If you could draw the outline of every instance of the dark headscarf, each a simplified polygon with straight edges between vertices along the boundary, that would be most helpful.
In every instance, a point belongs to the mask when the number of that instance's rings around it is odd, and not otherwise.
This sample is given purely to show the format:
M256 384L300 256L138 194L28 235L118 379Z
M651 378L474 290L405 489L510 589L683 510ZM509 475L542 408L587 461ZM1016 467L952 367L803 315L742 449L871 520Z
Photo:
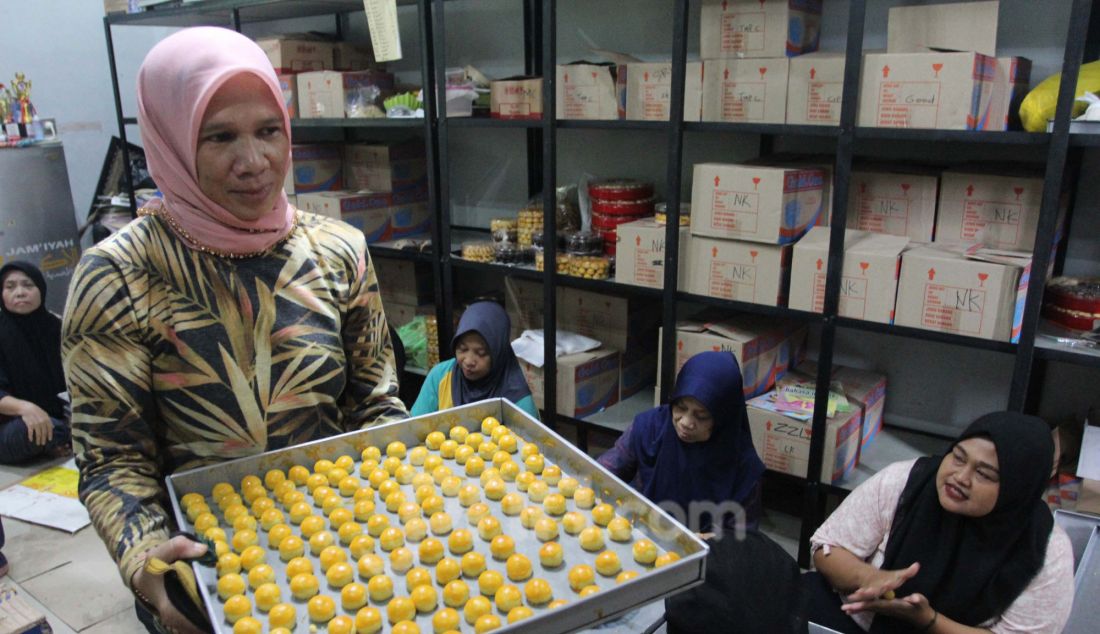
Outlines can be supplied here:
M965 625L976 627L1003 614L1042 568L1053 523L1051 513L1041 498L1052 468L1054 448L1050 428L1041 418L1010 412L996 412L977 418L955 442L982 436L995 443L999 466L999 495L993 511L976 519L946 512L939 502L935 477L943 456L920 458L913 467L899 502L885 553L882 569L903 569L919 561L919 573L896 591L899 597L919 592L926 595L932 608ZM871 632L906 632L912 628L897 620L875 615Z
M452 352L456 347L461 337L470 332L477 332L487 343L491 358L490 373L479 381L470 381L466 379L457 360L453 369L452 382L452 403L457 406L485 399L503 397L514 403L531 394L528 385L512 349L510 339L510 321L504 309L497 303L490 301L481 301L470 305L464 313L452 341Z
M0 363L9 383L0 387L16 398L34 403L54 418L64 418L64 404L56 395L67 390L61 363L61 320L46 309L46 282L40 270L29 262L13 261L0 268L0 283L12 270L18 270L26 274L34 283L40 292L42 304L30 314L22 315L10 312L0 300Z
M741 373L736 359L730 352L703 352L690 358L679 372L671 401L685 397L695 398L707 408L715 422L710 440L688 444L680 440L673 426L671 406L666 404L638 415L633 422L630 439L631 450L638 461L638 481L645 496L656 503L673 501L686 511L691 501L745 502L766 468L754 449L747 418Z

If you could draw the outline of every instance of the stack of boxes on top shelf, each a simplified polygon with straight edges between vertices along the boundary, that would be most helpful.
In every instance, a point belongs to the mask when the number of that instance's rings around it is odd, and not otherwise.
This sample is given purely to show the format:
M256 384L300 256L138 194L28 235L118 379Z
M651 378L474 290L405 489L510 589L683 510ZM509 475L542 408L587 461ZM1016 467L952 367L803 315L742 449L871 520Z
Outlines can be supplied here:
M294 204L304 210L344 220L363 231L371 244L426 233L431 225L427 203L427 173L423 143L418 140L400 143L296 144L292 147L292 167L283 186ZM394 76L374 63L370 45L345 42L329 42L307 36L287 35L260 39L256 41L267 54L279 77L287 107L292 118L385 117L381 101L394 91Z

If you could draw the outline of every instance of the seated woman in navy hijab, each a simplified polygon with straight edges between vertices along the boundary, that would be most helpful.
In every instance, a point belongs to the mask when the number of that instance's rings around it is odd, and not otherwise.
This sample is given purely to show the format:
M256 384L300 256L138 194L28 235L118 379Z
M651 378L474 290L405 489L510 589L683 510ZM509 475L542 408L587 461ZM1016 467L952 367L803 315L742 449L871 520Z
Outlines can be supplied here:
M754 449L748 424L741 373L736 359L730 352L704 352L692 357L681 368L669 403L638 415L611 449L599 458L599 463L657 504L672 502L680 507L691 524L690 502L709 503L737 502L743 508L747 529L757 529L761 513L760 482L765 467ZM703 516L701 525L688 527L699 532L710 532L714 518ZM734 529L737 517L727 513L720 522L723 528Z
M486 399L502 397L511 401L521 409L537 419L538 413L529 388L510 343L510 320L502 307L493 301L481 301L470 305L463 315L452 341L453 358L441 362L430 370L417 399L409 412L413 417Z

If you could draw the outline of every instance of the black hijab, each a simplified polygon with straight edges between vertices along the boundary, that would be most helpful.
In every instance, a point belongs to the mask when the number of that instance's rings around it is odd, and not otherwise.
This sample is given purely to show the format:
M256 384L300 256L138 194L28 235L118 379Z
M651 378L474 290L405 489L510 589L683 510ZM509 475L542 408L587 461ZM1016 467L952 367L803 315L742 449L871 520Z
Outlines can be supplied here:
M1010 412L995 412L976 419L955 442L982 436L995 443L999 466L999 495L994 509L983 517L971 518L949 513L939 503L935 476L943 457L922 457L913 467L899 502L885 553L882 569L903 569L919 561L920 572L896 591L899 597L918 592L926 595L932 608L965 625L976 627L1001 615L1014 602L1043 566L1053 522L1052 514L1040 498L1051 472L1054 448L1050 428L1041 418ZM906 632L914 629L898 620L875 615L871 632Z
M515 403L530 394L530 390L513 351L510 340L510 321L506 312L499 304L491 301L480 301L470 305L464 312L452 341L452 352L461 338L469 332L476 332L484 338L490 351L491 363L489 375L477 381L467 381L457 360L453 368L452 381L452 399L454 407L485 399L503 397Z
M20 315L8 310L4 302L0 300L0 367L8 383L0 387L16 398L34 403L52 417L60 419L64 417L64 404L56 395L67 390L61 363L61 320L46 309L46 282L40 270L29 262L13 261L0 268L0 285L11 271L16 270L23 272L32 280L39 290L42 302L36 310L26 315Z

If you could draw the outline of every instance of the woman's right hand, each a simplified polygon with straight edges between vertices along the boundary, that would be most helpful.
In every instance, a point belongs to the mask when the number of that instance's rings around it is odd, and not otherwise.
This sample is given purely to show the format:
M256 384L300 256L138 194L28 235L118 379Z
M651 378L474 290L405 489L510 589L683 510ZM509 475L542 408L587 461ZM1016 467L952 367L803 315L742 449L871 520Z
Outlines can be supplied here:
M847 601L854 602L872 601L882 598L893 598L892 593L919 572L920 563L914 563L905 569L893 570L875 569L867 574L862 581L859 588L853 592L847 597Z
M137 593L151 604L158 618L167 631L174 634L203 634L203 632L174 607L167 595L162 576L146 573L143 566L131 577L131 586ZM146 557L155 557L167 563L172 563L181 559L191 559L203 555L207 549L205 545L191 540L183 536L177 536L147 551Z
M20 415L26 425L28 434L28 439L38 446L43 446L52 440L53 434L53 424L48 414L34 403L26 402Z

